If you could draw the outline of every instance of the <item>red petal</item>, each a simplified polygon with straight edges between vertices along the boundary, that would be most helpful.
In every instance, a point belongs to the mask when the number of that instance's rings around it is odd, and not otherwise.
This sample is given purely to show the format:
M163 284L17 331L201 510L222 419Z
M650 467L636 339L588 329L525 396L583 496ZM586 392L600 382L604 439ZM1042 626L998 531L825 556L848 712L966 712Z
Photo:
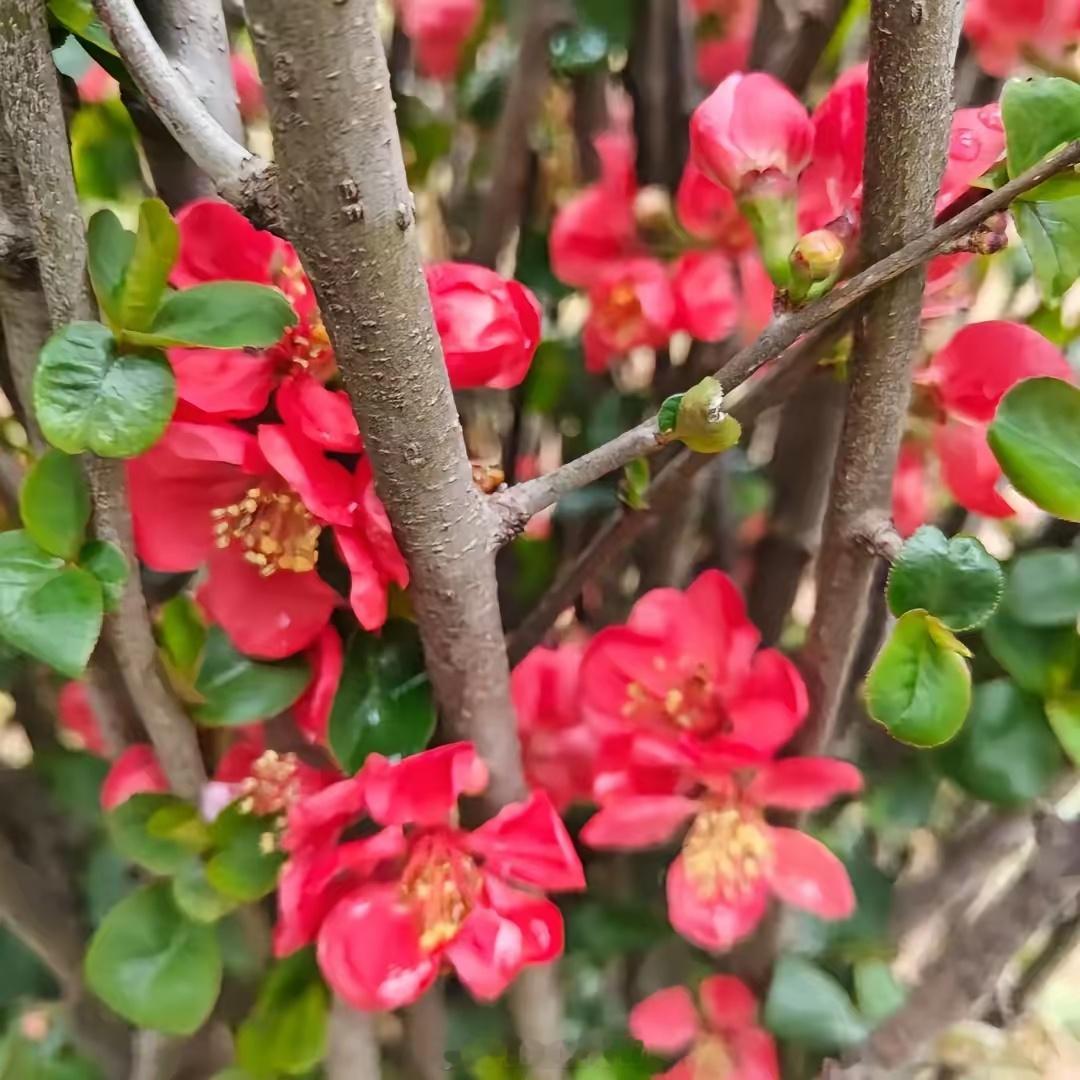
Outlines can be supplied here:
M369 813L374 820L385 825L407 824L432 825L445 823L461 794L477 794L487 786L488 770L471 743L460 742L431 749L395 762L376 754L369 756L362 774L365 778Z
M956 110L952 119L948 160L936 204L939 213L968 191L975 181L1001 158L1005 150L1005 133L1000 117L1000 108L995 104L988 106Z
M292 707L293 716L300 730L313 742L324 742L330 712L343 669L343 649L341 639L336 631L328 626L321 633L307 655L313 671L312 682Z
M233 548L213 552L209 562L209 577L198 593L199 601L213 620L219 623L239 650L250 656L268 659L280 659L308 648L325 628L339 600L338 594L313 571L300 573L282 570L265 578Z
M78 681L71 681L64 684L58 696L58 717L61 728L69 734L75 737L85 752L104 757L105 751L104 743L98 720L94 712L88 689L85 683Z
M350 605L361 626L369 632L377 631L385 624L388 614L389 582L382 574L376 562L375 555L362 532L357 529L338 527L334 532L334 538L339 553L350 572Z
M216 199L199 199L188 204L175 215L180 234L179 256L170 276L171 283L180 288L214 280L242 280L271 285L271 265L279 251L292 248L271 234L257 229L241 214L226 203Z
M676 795L665 796L633 796L606 803L586 824L581 832L581 840L591 847L614 849L634 849L668 843L700 808L695 800Z
M452 964L459 979L477 999L489 1001L500 996L525 965L523 937L520 929L515 922L500 915L491 908L478 907L470 913L457 936L446 950L446 956Z
M767 909L769 892L764 876L754 886L733 900L701 896L687 876L683 858L680 854L669 868L666 887L669 919L674 929L691 943L712 951L723 951L747 936L757 927Z
M533 792L525 803L510 804L469 835L469 848L485 859L487 869L499 877L551 891L584 889L585 875L571 839L549 796L543 792Z
M148 744L136 744L125 750L112 764L100 790L100 802L104 811L111 811L134 795L142 793L165 793L169 791L169 786L152 747Z
M733 1033L729 1037L729 1043L735 1062L735 1068L728 1080L781 1080L781 1076L776 1045L772 1036L760 1027L752 1027Z
M715 1032L727 1032L753 1025L757 1012L757 1002L751 990L738 978L728 975L716 975L704 979L699 988L698 995L707 1026Z
M278 918L274 928L273 945L274 955L278 957L286 956L314 941L328 912L341 897L346 886L333 881L339 867L336 852L332 847L314 851L308 850L292 856L286 861L278 882Z
M578 705L579 687L579 672L585 648L578 644L568 644L556 648L536 647L514 669L511 675L511 688L519 728L523 733L542 728L556 730L573 726L579 722L580 716Z
M686 987L674 986L655 992L632 1008L628 1018L628 1028L631 1035L643 1044L647 1050L665 1055L678 1053L686 1049L697 1035L701 1024L692 997Z
M345 526L352 525L356 507L352 476L343 465L326 457L320 449L299 432L285 425L261 425L258 430L258 444L268 462L299 496L309 511L325 522Z
M740 305L731 263L727 255L719 251L695 251L682 256L672 267L672 283L677 305L676 325L696 339L711 342L722 341L732 333L738 324Z
M774 860L770 883L773 891L781 901L811 912L821 918L831 920L847 918L855 911L856 901L847 871L842 862L819 841L795 829L772 827L770 833L774 851Z
M956 502L970 511L994 518L1012 517L1015 511L997 490L998 482L1003 479L1003 474L986 440L986 426L952 421L936 429L934 444L940 460L942 478Z
M309 846L319 847L335 843L347 825L359 816L365 805L365 791L363 775L345 779L298 801L289 810L283 844L286 850L294 852Z
M808 712L808 696L801 675L791 660L776 650L760 650L752 659L748 677L740 684L738 691L727 703L727 712L731 724L730 739L753 750L768 754L774 753L789 741L804 721Z
M178 397L208 414L232 418L255 416L266 408L277 376L275 363L265 352L249 353L243 350L219 350L188 348L171 348L166 353L176 376Z
M488 874L485 878L485 895L492 908L502 916L515 923L522 935L523 958L526 964L541 964L550 962L561 956L564 946L564 926L560 910L552 901L505 885Z
M363 446L349 397L344 391L330 391L309 374L297 374L282 381L275 398L276 406L286 426L302 432L312 442L327 450L343 452L360 452Z
M319 933L317 954L320 970L333 990L355 1008L368 1011L395 1009L413 1003L432 985L438 975L439 955L426 955L420 947L412 910L397 900L395 886L355 891L338 903L325 919Z
M802 757L782 759L763 766L752 781L747 792L748 797L759 805L794 810L811 810L824 807L841 795L856 793L862 789L863 783L861 773L854 765L837 759L821 757Z

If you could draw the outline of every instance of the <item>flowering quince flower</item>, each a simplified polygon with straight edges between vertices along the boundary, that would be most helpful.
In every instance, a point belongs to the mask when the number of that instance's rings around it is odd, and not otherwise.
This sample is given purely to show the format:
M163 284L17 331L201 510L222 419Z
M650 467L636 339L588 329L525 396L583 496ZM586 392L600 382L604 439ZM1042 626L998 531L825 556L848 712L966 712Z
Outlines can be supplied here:
M75 739L82 750L96 756L105 756L105 747L99 721L94 711L87 686L83 681L68 681L61 689L58 696L58 717L60 728Z
M986 437L986 425L973 424L956 420L948 420L936 428L932 443L939 459L942 482L959 505L970 511L987 517L1000 519L1012 517L1016 510L999 492L998 487L1004 476L988 444Z
M753 234L738 208L735 198L728 188L712 181L689 159L686 164L676 195L675 205L679 220L688 233L696 239L715 244L733 255L753 246Z
M583 334L586 368L593 373L603 372L613 358L623 356L633 349L644 346L657 348L667 344L676 326L677 306L667 268L657 260L643 257L612 264L602 271L589 291L590 312Z
M325 744L330 713L344 667L344 652L341 639L336 630L327 625L306 653L312 672L311 682L299 699L293 705L291 711L298 728L305 737L314 743Z
M535 791L525 802L512 804L472 833L455 824L457 797L477 793L487 785L487 770L470 744L458 742L394 762L372 754L361 773L294 805L283 842L290 854L281 880L275 950L280 957L317 938L317 957L325 979L339 996L361 1010L393 1009L417 1001L447 964L479 999L490 1000L500 995L525 965L551 962L563 949L562 917L553 902L528 889L582 889L585 877L570 839L547 794ZM342 832L363 810L383 829L368 838L340 843Z
M970 0L965 9L964 30L974 49L979 63L990 75L1007 77L1022 59L1026 50L1033 49L1051 59L1063 57L1065 47L1080 37L1080 4L1075 0Z
M254 227L233 207L214 199L200 199L186 205L175 215L180 234L179 256L170 281L179 288L220 280L241 280L278 288L290 300L299 321L272 347L264 350L172 348L166 351L176 374L178 398L207 414L223 418L247 418L264 412L274 391L280 414L298 425L307 437L330 451L357 452L363 444L346 393L328 390L324 384L336 375L336 362L318 311L313 290L290 243Z
M598 750L598 738L593 728L584 722L579 706L579 675L584 644L568 643L555 648L538 647L532 650L514 669L511 676L511 691L517 717L527 781L531 787L545 790L560 813L573 803L590 801L593 784L593 772Z
M398 7L404 31L413 43L416 53L418 67L423 74L435 80L452 80L458 69L463 48L478 23L483 7L482 0L398 0Z
M676 303L675 328L687 331L694 338L709 342L721 341L729 336L738 324L741 306L731 262L727 255L718 251L696 251L683 254L671 267L672 285Z
M288 425L261 425L255 435L226 424L174 419L161 440L148 452L126 463L137 552L148 567L167 572L189 571L206 562L209 574L198 595L201 604L241 651L253 656L277 659L309 647L323 630L340 598L317 574L318 540L323 527L333 526L355 580L352 590L356 614L366 629L376 629L385 617L385 593L391 580L407 583L405 564L388 559L392 536L386 522L384 535L369 527L374 517L370 484L358 495L366 480L359 469L355 476Z
M751 933L765 914L770 896L829 920L844 919L853 913L856 900L844 865L820 842L796 829L770 825L765 818L766 808L803 811L823 807L839 796L861 790L861 773L849 763L827 758L789 758L773 761L752 753L702 749L694 755L691 774L698 782L690 794L615 795L609 800L601 799L601 808L582 830L581 841L596 848L633 849L667 843L690 821L679 854L668 870L666 885L669 921L679 934L702 948L722 952Z
M237 94L238 105L242 118L246 124L252 124L265 116L266 109L263 88L257 72L249 59L241 53L233 52L230 58L231 70Z
M620 130L612 130L597 136L594 144L601 163L601 178L576 194L557 211L550 231L549 247L552 270L557 278L570 286L587 289L613 263L630 258L639 252L634 206L637 187L635 173L635 143L630 135Z
M690 1050L686 1057L663 1075L666 1080L781 1080L774 1038L757 1024L757 1003L752 993L741 980L729 975L717 975L703 979L698 990L699 1012L690 993L685 987L677 986L658 991L634 1006L629 1015L629 1032L651 1052L667 1055Z
M898 532L905 538L909 537L922 525L930 521L931 515L925 452L920 445L912 441L906 441L901 447L893 480L892 493L892 518Z
M541 334L541 307L531 291L516 281L504 279L493 271L478 265L451 262L428 266L426 273L435 318L452 384L457 389L485 386L497 389L507 389L517 385L524 379L539 343Z
M150 744L137 744L129 747L114 760L104 780L99 796L102 809L107 812L114 809L136 794L151 793L165 793L169 791L169 785Z

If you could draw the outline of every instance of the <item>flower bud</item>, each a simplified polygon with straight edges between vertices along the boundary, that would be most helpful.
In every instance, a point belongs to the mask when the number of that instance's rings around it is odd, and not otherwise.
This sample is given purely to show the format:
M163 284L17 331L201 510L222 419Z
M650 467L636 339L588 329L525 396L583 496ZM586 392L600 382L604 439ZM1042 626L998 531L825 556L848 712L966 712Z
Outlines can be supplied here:
M789 292L793 300L800 301L824 293L836 280L840 274L845 254L845 246L839 237L829 229L818 229L803 235L796 244L790 255L791 282Z
M692 450L701 453L720 453L736 445L741 435L741 425L723 410L724 396L723 388L716 378L708 376L684 394L671 396L662 404L658 418L658 424L662 438L679 440Z

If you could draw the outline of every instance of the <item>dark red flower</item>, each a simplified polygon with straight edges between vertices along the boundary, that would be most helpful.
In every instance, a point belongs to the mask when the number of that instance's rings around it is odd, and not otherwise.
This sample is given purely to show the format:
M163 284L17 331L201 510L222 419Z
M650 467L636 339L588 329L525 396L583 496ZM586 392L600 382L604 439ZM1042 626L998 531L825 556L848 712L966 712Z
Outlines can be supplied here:
M435 318L452 384L459 389L482 386L505 389L518 385L525 377L541 337L541 308L533 294L517 281L504 279L493 271L478 265L449 262L428 267L426 273Z
M649 1051L666 1055L690 1050L686 1057L662 1075L664 1080L781 1080L777 1052L773 1038L757 1024L757 1003L751 991L736 977L716 974L703 980L698 988L699 1012L688 989L678 986L657 991L634 1007L629 1016L629 1030Z
M441 80L452 80L459 66L462 50L479 21L483 8L482 0L397 0L404 30L413 43L419 70L428 77Z
M152 747L148 744L137 744L127 748L111 765L100 792L100 803L104 811L111 811L134 795L146 793L164 793L169 791L169 786Z

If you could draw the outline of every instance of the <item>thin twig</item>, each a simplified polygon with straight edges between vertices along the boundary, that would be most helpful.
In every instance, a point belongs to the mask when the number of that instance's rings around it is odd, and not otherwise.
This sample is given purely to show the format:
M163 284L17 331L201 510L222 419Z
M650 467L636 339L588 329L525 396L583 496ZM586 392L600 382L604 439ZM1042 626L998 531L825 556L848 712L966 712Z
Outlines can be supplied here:
M379 1045L373 1029L372 1014L358 1012L338 999L334 1000L329 1018L327 1052L324 1064L326 1080L380 1080L380 1060ZM249 3L249 9L255 6Z

